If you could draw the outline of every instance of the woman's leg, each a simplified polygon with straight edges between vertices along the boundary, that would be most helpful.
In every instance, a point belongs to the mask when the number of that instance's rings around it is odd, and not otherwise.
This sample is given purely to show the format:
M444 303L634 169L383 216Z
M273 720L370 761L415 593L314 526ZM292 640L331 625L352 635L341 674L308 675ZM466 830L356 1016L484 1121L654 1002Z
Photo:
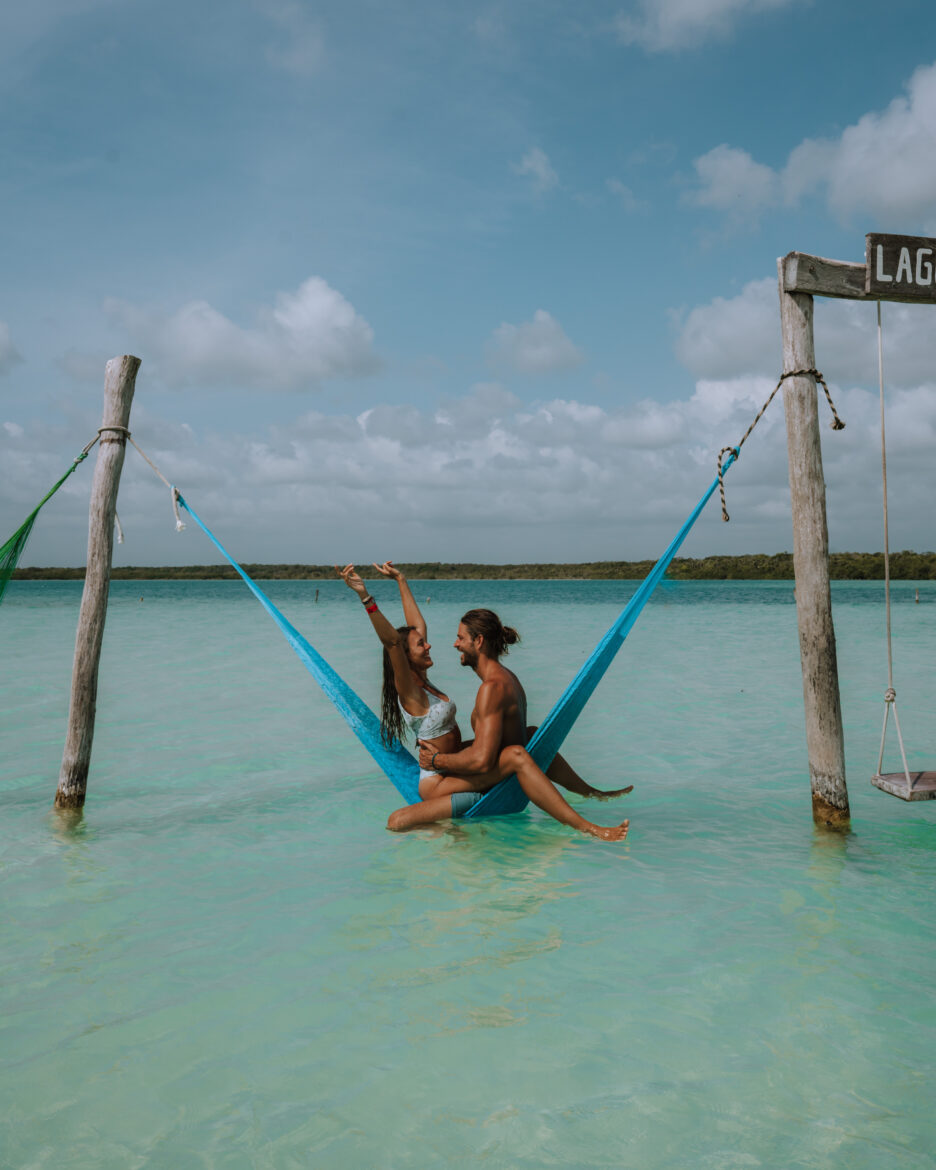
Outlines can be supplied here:
M595 824L580 816L559 793L555 786L536 764L525 748L514 746L503 749L499 758L500 771L506 776L512 773L516 775L523 790L531 801L561 823L604 840L623 840L627 835L629 824L627 819L617 826L603 827Z
M557 753L552 763L546 771L546 776L556 784L576 794L601 800L613 799L627 794L633 790L633 785L615 790L602 790L594 787L587 782L577 773L563 756ZM537 729L529 726L527 733L529 739Z
M445 795L417 802L394 811L390 816L386 827L392 831L403 831L420 825L433 823L451 818L451 796Z

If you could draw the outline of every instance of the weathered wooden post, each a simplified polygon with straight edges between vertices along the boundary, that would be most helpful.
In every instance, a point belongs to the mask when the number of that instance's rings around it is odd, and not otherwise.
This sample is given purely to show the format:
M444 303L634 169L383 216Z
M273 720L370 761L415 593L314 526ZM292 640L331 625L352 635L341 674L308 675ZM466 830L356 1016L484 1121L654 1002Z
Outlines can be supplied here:
M849 824L849 806L845 773L844 743L830 587L826 505L815 378L806 374L785 380L784 393L794 544L793 551L797 609L813 819L818 823L840 830ZM812 295L787 292L784 287L784 260L778 261L784 372L815 369Z
M68 727L55 804L59 809L79 809L84 805L94 730L98 671L108 599L118 487L124 458L130 413L140 359L125 355L109 360L106 369L104 408L97 459L91 493L86 574L77 630Z
M844 746L828 566L828 539L815 381L806 375L785 381L784 402L787 423L789 468L794 534L794 566L813 811L815 822L835 828L847 828L849 816L844 760ZM936 303L936 238L870 234L866 236L865 264L849 263L793 252L778 261L784 371L815 369L812 302L815 295L856 300Z

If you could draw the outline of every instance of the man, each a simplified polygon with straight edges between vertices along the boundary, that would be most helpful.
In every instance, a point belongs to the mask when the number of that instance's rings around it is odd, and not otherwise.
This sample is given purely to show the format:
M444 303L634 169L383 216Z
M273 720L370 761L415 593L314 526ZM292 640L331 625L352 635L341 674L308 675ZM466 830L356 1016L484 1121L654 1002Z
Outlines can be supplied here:
M471 718L474 739L455 753L440 753L420 740L420 767L461 782L456 787L472 791L454 790L393 812L387 826L395 831L454 816L461 816L480 799L485 791L511 774L515 774L529 799L562 823L605 840L623 840L629 823L604 828L584 819L565 800L555 787L555 782L580 795L607 798L626 794L632 787L604 793L583 781L560 755L545 775L538 767L523 747L534 729L527 726L526 695L516 675L501 664L500 659L520 637L513 628L504 626L492 611L478 608L463 615L453 647L459 652L462 665L472 668L481 680Z

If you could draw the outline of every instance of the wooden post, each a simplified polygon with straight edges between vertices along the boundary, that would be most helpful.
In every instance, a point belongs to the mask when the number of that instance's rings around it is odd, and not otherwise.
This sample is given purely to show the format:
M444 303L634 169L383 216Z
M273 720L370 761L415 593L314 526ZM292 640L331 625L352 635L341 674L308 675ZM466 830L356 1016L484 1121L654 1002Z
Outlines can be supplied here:
M795 585L805 709L806 733L814 822L830 828L847 829L850 815L845 773L844 744L830 588L826 504L815 381L810 375L785 380L784 393L793 528ZM778 262L784 371L815 368L812 294L786 292L783 260Z
M140 358L126 355L109 360L106 369L104 408L98 453L91 493L86 574L77 630L68 727L55 804L59 809L79 809L84 805L94 730L98 669L107 608L112 558L117 495L126 446L126 436Z

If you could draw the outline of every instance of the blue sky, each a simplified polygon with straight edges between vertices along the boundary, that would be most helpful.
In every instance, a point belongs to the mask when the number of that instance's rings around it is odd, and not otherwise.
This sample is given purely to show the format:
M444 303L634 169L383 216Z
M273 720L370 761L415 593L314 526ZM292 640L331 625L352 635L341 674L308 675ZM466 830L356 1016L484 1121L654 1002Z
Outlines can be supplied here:
M780 374L775 258L793 249L859 262L868 230L936 236L936 6L917 0L621 0L615 3L306 3L302 0L36 0L0 10L0 255L0 530L11 532L97 429L106 359L130 351L142 359L131 425L136 439L237 556L247 561L636 559L658 553L712 478L717 449L738 439ZM848 428L823 434L832 549L881 548L874 307L821 301L817 306L817 355ZM936 370L932 308L889 305L884 307L893 547L931 549ZM711 506L685 552L776 552L791 547L782 409L777 401L729 478L730 525ZM175 533L165 489L130 450L118 505L127 540L114 558L125 565L215 561L200 533ZM90 465L85 465L41 515L23 563L83 564Z

